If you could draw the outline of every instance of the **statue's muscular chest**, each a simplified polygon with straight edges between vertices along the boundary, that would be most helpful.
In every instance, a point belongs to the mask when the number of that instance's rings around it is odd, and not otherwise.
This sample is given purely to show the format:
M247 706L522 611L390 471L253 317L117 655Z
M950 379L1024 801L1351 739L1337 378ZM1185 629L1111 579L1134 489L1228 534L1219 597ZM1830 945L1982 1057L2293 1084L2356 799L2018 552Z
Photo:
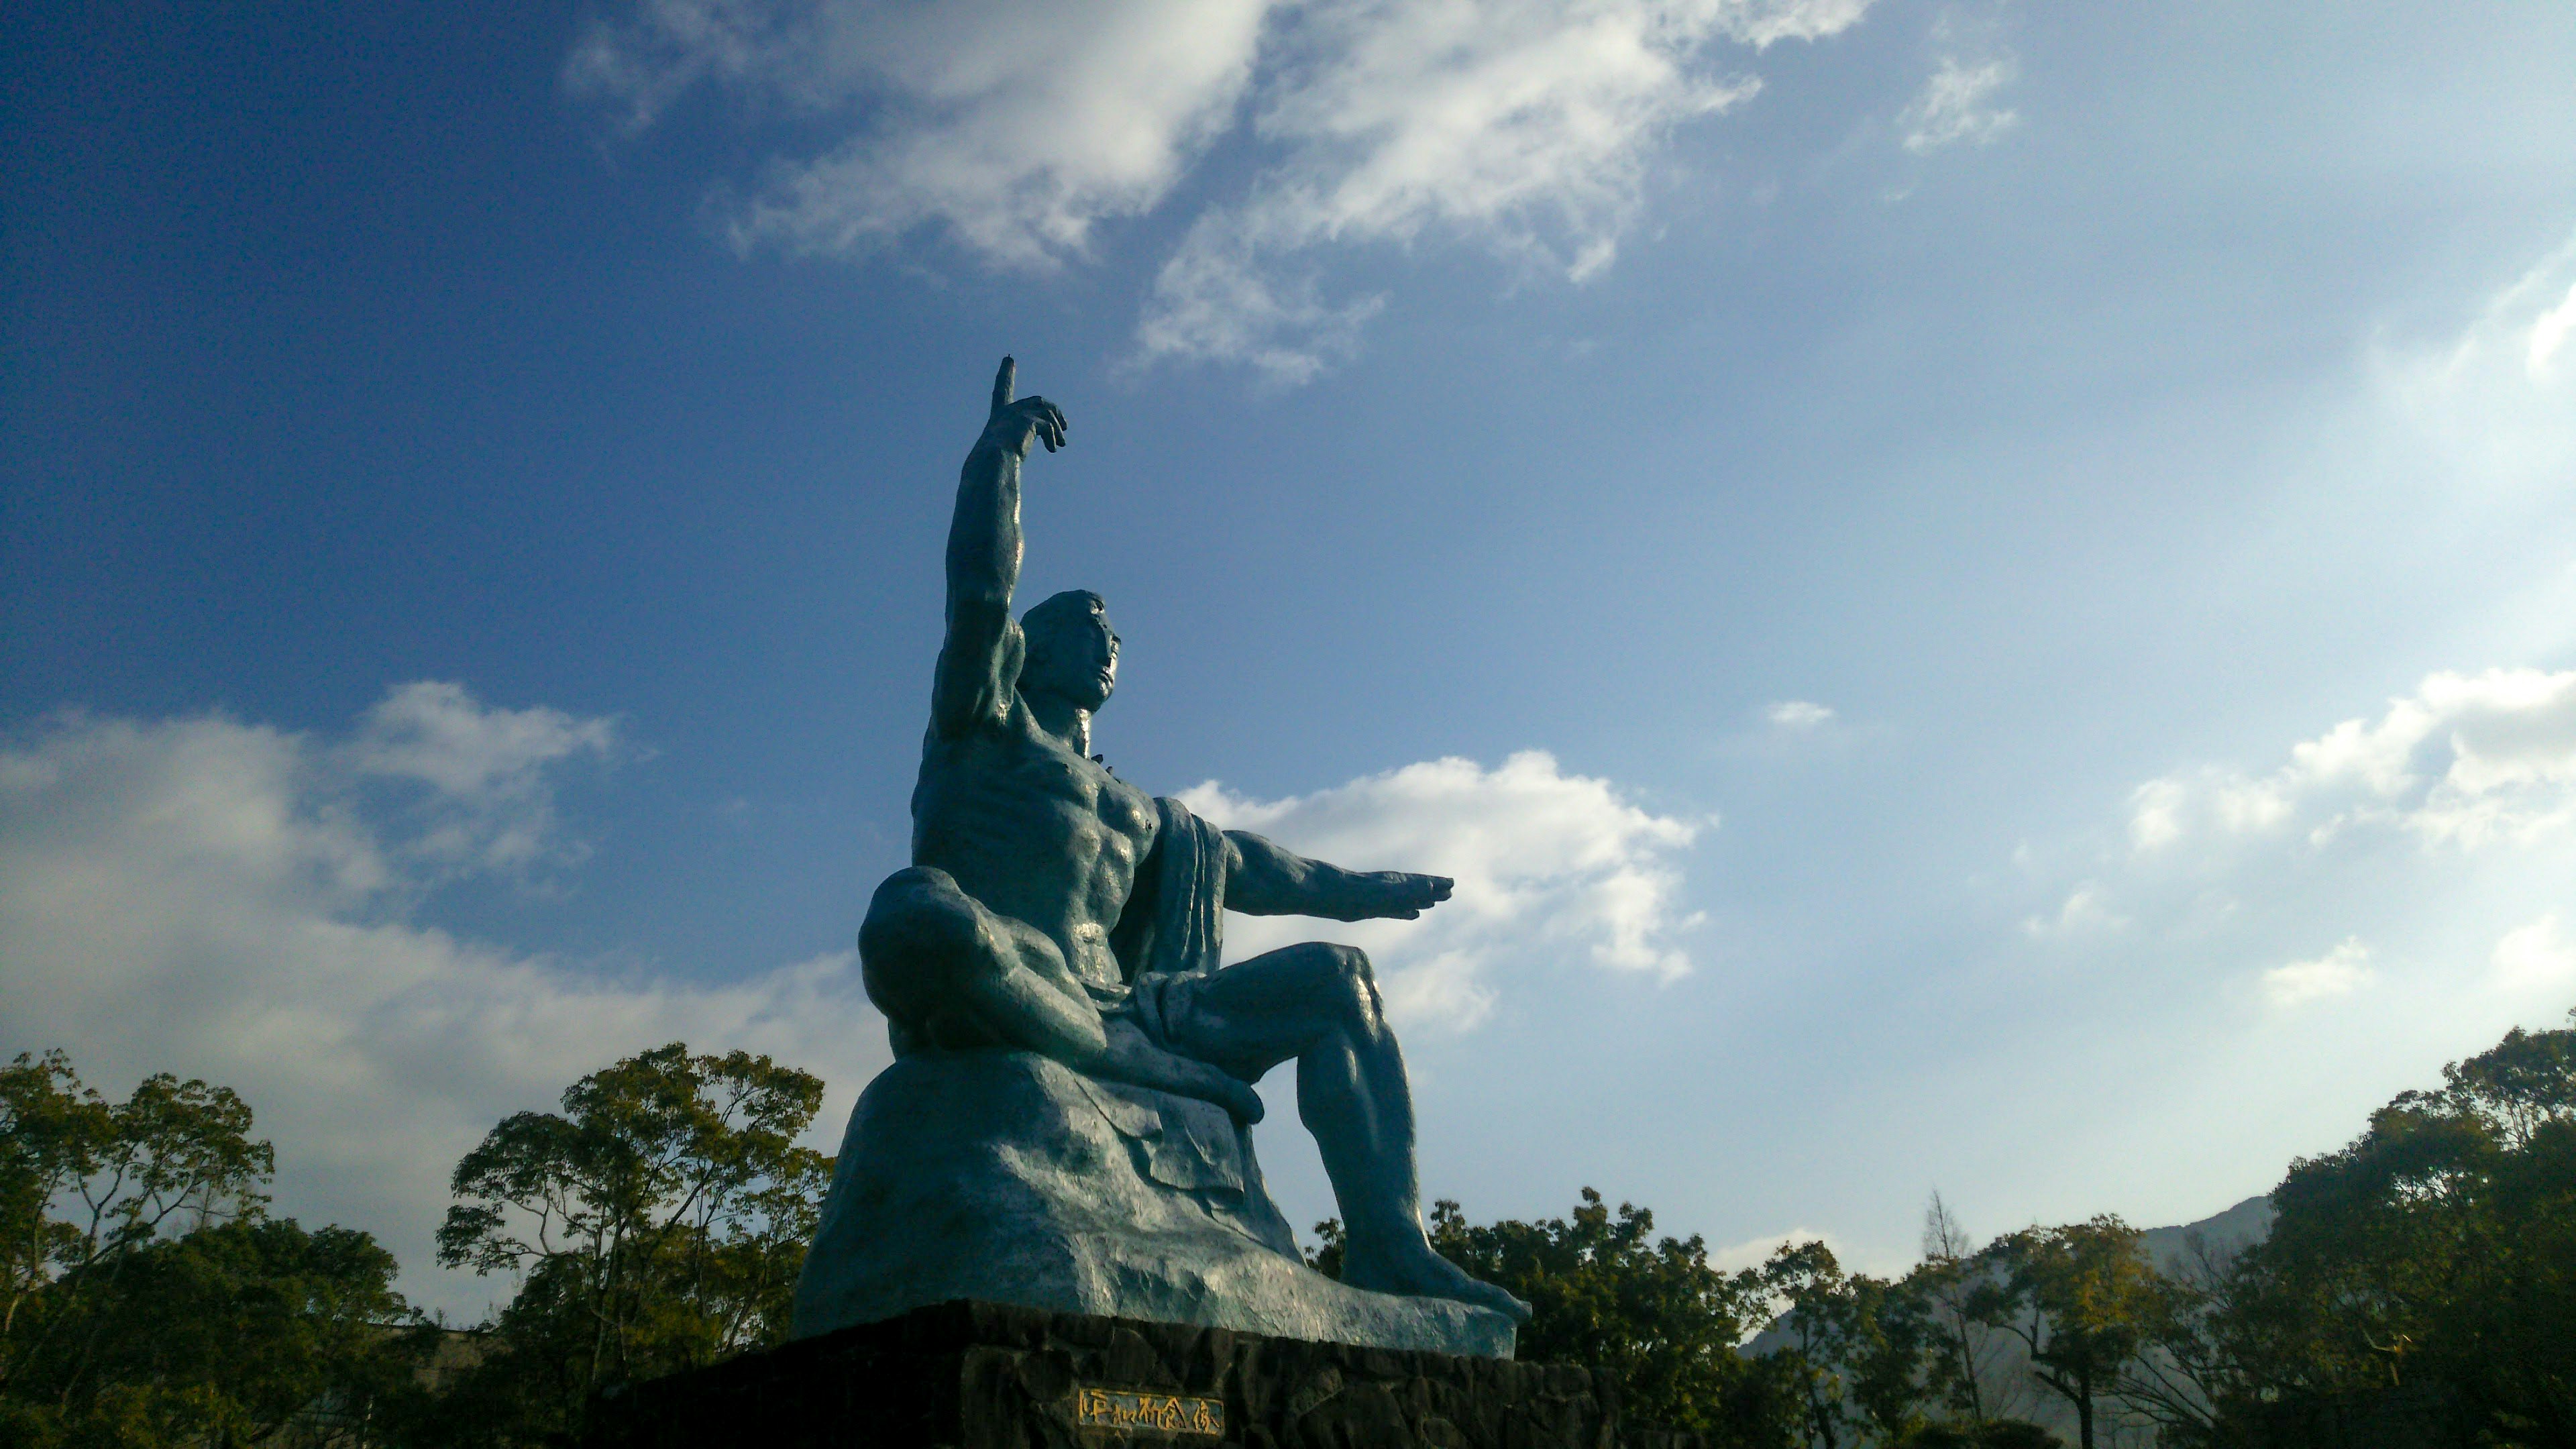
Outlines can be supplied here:
M943 853L962 846L988 867L1010 867L1026 881L1055 880L1091 896L1112 915L1131 887L1136 866L1151 846L1158 818L1151 798L1041 733L996 728L940 760L923 798L922 843Z

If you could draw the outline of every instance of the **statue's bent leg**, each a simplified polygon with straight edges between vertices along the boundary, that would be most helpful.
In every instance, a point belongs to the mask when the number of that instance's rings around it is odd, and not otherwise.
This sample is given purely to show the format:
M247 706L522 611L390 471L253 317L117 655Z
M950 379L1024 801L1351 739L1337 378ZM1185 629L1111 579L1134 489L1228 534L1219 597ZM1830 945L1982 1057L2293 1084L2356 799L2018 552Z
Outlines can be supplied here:
M863 980L871 1000L887 1015L897 1055L930 1048L1017 1047L1076 1064L1099 1057L1105 1041L1099 1013L1074 979L1054 942L1027 924L991 911L962 891L944 870L916 866L891 875L876 891L859 936Z
M1528 1307L1499 1288L1473 1279L1438 1255L1427 1242L1420 1217L1413 1111L1402 1059L1365 954L1352 947L1312 943L1276 950L1226 968L1194 984L1188 1009L1172 1025L1175 1046L1250 1080L1292 1056L1298 1063L1297 1093L1300 1116L1317 1142L1345 1221L1344 1281L1387 1292L1461 1299L1527 1319Z

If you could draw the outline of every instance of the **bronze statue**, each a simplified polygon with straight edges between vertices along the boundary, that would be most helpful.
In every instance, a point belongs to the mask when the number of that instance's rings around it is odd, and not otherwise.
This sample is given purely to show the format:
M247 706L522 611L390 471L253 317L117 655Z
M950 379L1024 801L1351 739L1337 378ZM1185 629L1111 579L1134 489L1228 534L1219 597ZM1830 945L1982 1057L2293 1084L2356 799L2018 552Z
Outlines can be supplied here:
M1011 618L1021 558L1021 467L1032 442L1064 447L1066 416L1043 397L1014 398L1015 362L1003 359L985 428L964 462L946 556L946 628L913 804L913 862L876 891L859 940L867 990L889 1019L896 1056L1003 1048L1037 1053L1087 1076L1215 1102L1246 1125L1263 1112L1251 1084L1280 1062L1296 1060L1298 1113L1317 1141L1346 1225L1343 1283L1384 1293L1460 1300L1526 1319L1527 1305L1445 1261L1427 1243L1419 1213L1412 1106L1402 1061L1365 954L1348 946L1306 943L1219 967L1220 911L1335 919L1413 918L1451 895L1450 879L1402 872L1357 872L1302 858L1248 832L1221 831L1115 777L1090 753L1091 720L1114 691L1120 641L1097 594L1063 592Z

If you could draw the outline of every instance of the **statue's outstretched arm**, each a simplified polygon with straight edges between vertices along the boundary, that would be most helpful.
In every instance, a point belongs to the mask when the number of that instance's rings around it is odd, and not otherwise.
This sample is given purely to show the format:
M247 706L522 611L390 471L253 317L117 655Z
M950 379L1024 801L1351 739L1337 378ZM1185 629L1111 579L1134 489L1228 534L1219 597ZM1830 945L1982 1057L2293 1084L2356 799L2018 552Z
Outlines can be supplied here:
M963 464L946 554L946 632L934 682L933 722L940 735L953 736L998 712L1008 700L1021 654L1010 610L1021 562L1020 483L1022 461L1032 441L1043 441L1050 453L1065 444L1066 421L1060 410L1040 396L1014 400L1015 362L1006 356L996 377L987 425Z
M1414 919L1437 902L1449 899L1454 883L1450 878L1399 872L1357 872L1301 857L1249 832L1226 831L1227 865L1224 905L1229 909L1252 915L1306 915L1344 921L1378 918Z

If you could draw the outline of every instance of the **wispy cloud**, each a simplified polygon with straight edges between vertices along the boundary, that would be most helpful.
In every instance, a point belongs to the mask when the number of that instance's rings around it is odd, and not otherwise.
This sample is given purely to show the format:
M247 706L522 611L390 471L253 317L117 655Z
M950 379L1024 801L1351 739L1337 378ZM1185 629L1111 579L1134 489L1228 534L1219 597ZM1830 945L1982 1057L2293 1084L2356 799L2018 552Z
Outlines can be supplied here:
M2490 502L2518 496L2558 507L2576 464L2576 366L2567 365L2567 339L2576 324L2576 235L2536 260L2521 276L2489 298L2477 319L2444 347L2380 346L2371 357L2377 391L2419 442L2434 451L2451 474L2446 487L2474 486Z
M2552 911L2502 936L2491 958L2499 986L2514 992L2562 990L2576 981L2576 943L2563 928L2558 913Z
M728 232L738 246L775 245L803 253L851 254L890 243L917 229L935 226L1000 266L1043 269L1083 253L1098 222L1151 210L1211 141L1234 123L1270 0L1131 0L1093 7L978 0L942 5L866 5L807 0L646 0L587 27L565 67L574 93L612 108L628 130L647 128L691 86L710 83L758 106L788 109L843 133L819 155L777 158L751 193L728 208Z
M2017 75L2017 63L2006 56L1970 61L1945 54L1923 89L1899 115L1904 149L1920 154L1963 143L1981 145L1992 143L2019 123L2017 111L1992 105L1989 99Z
M2100 883L2087 880L2071 889L2053 915L2033 915L2024 920L2025 933L2035 938L2080 936L2084 934L2122 930L2130 924L2129 919L2108 909L2106 892Z
M579 719L548 707L514 710L484 707L459 684L423 681L396 687L368 711L352 739L320 760L348 781L408 787L406 804L414 829L401 846L407 860L461 871L523 869L541 864L570 864L586 853L586 846L561 834L554 806L554 776L559 767L578 757L612 758L622 752L615 720Z
M2365 934L2402 964L2386 968L2400 991L2454 994L2484 984L2515 996L2561 985L2576 969L2553 912L2533 918L2576 874L2576 671L2497 669L2476 674L2436 673L2374 716L2351 719L2288 746L2279 765L2262 771L2203 764L2151 779L2132 790L2117 834L2056 880L2050 902L2021 922L2033 947L2175 982L2207 968L2201 986L2215 992L2252 967L2260 998L2281 1009L2354 993L2378 977ZM2321 926L2345 939L2323 955L2303 955ZM2489 974L2471 965L2494 943Z
M1859 21L1870 0L1350 0L1130 0L1075 8L1002 0L935 6L865 6L810 0L645 0L587 28L566 65L567 85L636 132L655 124L681 95L701 83L841 132L820 154L776 159L759 185L725 211L735 244L854 255L935 228L1002 267L1047 268L1084 255L1100 222L1152 212L1222 136L1248 127L1261 159L1243 188L1206 205L1160 270L1136 332L1140 356L1246 364L1277 380L1301 381L1350 352L1377 299L1327 297L1317 258L1327 247L1440 241L1477 246L1582 280L1612 263L1665 137L1680 123L1739 104L1759 87L1713 50L1828 37Z
M1247 362L1294 380L1330 358L1349 314L1271 306L1280 267L1321 244L1411 243L1433 234L1502 251L1581 281L1609 265L1636 207L1651 153L1674 125L1739 104L1759 87L1752 79L1711 74L1693 63L1702 47L1720 36L1752 40L1751 11L1648 3L1479 5L1381 3L1322 8L1303 17L1255 118L1256 134L1283 149L1285 158L1257 180L1250 198L1203 215L1159 274L1137 334L1145 355Z
M2266 971L2261 979L2265 997L2274 1007L2289 1008L2320 1000L2349 994L2369 983L2372 973L2368 966L2369 950L2358 938L2348 938L2319 958L2285 964Z
M2564 300L2535 319L2530 330L2525 359L2526 370L2535 381L2547 378L2554 369L2557 358L2571 332L2576 330L2576 284L2571 284Z
M2319 844L2350 828L2390 828L2471 850L2493 841L2529 841L2576 825L2576 671L2547 672L2527 668L2429 676L2413 695L2394 699L2379 719L2348 719L2319 737L2292 745L2287 763L2263 776L2208 769L2151 780L2133 795L2129 835L2141 851L2161 851L2207 837L2292 833Z
M1961 144L1983 146L1998 140L2020 123L2017 111L1993 104L1995 96L2019 76L2018 60L2003 43L1997 18L1951 7L1936 17L1929 34L1936 65L1923 87L1897 116L1903 148L1919 155Z
M1696 837L1697 826L1653 814L1630 802L1609 781L1567 773L1545 752L1516 753L1492 771L1461 758L1424 762L1304 796L1264 802L1235 795L1212 781L1180 796L1194 810L1228 827L1258 831L1295 850L1356 869L1401 869L1451 876L1457 883L1454 897L1417 921L1319 925L1306 920L1229 917L1228 957L1233 958L1320 935L1370 951L1398 1020L1471 1028L1497 1005L1498 976L1560 969L1567 963L1674 978L1692 964L1677 939L1700 922L1679 908L1681 876L1674 857Z
M1773 725L1790 730L1806 730L1816 728L1836 719L1836 711L1828 706L1805 700L1789 700L1772 704L1766 711L1766 716Z

